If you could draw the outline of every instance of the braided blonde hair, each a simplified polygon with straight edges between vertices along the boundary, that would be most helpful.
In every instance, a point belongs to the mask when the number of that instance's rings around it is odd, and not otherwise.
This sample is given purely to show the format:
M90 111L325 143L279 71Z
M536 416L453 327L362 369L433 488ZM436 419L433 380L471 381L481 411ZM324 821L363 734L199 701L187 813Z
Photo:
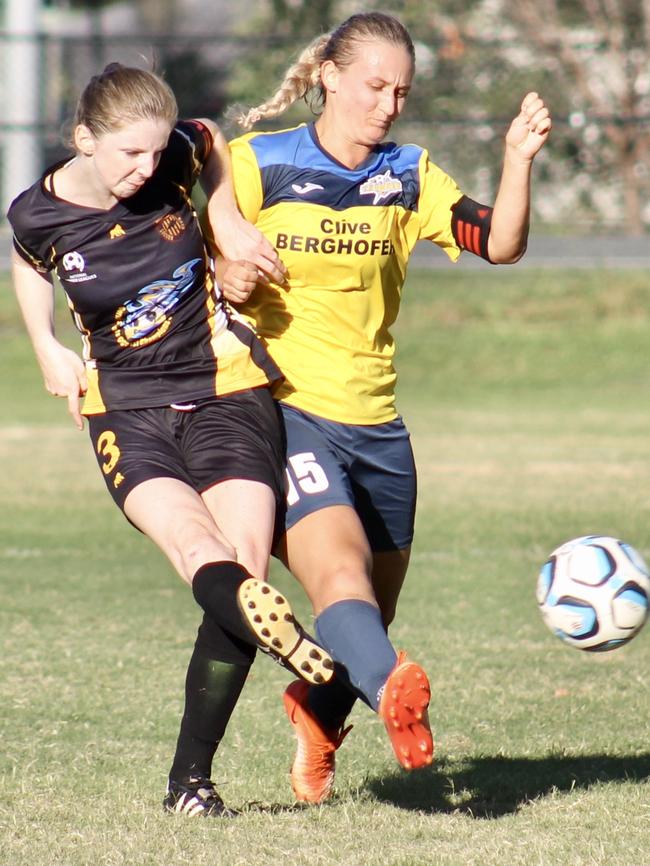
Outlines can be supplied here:
M261 120L278 116L288 109L293 103L302 98L308 99L310 93L318 87L318 92L309 99L311 110L317 101L325 102L325 94L321 84L320 71L323 61L332 60L340 70L355 61L357 44L362 41L380 40L405 47L414 63L415 55L413 43L407 30L395 17L378 12L353 14L333 32L319 36L302 51L295 63L290 66L275 94L258 106L234 114L233 118L238 125L247 130Z

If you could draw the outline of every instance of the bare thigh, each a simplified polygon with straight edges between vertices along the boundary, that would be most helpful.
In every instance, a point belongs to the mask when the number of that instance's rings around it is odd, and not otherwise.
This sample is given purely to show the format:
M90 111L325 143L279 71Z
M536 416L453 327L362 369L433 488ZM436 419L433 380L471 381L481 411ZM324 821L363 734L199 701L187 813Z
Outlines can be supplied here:
M370 576L372 561L372 556L364 530L354 509L344 505L335 505L320 510L306 516L289 529L282 543L279 553L284 562L304 588L311 602L316 616L325 608L338 601L346 599L361 599L376 605L375 597Z
M236 560L235 548L216 524L201 496L191 487L178 479L168 478L156 478L141 483L128 494L124 506L124 512L131 522L154 542L169 559L182 578L190 584L196 571L207 562Z
M262 482L238 479L232 479L214 485L202 494L202 498L215 523L233 547L236 560L248 570L250 574L260 579L267 580L275 516L275 497L270 487Z

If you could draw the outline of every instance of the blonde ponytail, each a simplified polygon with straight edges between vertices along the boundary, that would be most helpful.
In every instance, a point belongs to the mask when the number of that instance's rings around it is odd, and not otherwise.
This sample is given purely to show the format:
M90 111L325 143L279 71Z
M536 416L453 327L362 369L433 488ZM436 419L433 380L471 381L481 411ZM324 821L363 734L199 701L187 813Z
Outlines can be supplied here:
M314 88L320 88L320 69L325 48L330 38L328 33L317 38L304 49L294 64L288 69L280 86L274 95L259 105L250 109L236 113L233 118L237 124L246 130L250 129L254 124L264 119L275 117L283 113L296 101L307 96Z

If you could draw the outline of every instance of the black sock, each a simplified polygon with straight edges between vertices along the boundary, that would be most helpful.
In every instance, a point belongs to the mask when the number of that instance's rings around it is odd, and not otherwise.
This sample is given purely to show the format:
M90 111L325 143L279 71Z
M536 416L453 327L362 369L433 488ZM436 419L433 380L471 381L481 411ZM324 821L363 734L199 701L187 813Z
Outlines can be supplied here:
M195 599L210 618L224 629L251 646L258 647L257 639L240 612L237 600L237 592L241 584L252 575L242 566L232 560L205 564L199 568L193 578L192 589Z
M214 756L242 690L256 651L225 632L215 623L204 617L187 671L185 687L185 707L178 737L175 755L169 776L176 781L183 781L193 777L203 777L210 778Z
M345 670L342 665L335 663L335 675L327 684L311 686L308 692L308 705L320 723L326 728L335 732L342 728L357 699L357 694L350 683Z

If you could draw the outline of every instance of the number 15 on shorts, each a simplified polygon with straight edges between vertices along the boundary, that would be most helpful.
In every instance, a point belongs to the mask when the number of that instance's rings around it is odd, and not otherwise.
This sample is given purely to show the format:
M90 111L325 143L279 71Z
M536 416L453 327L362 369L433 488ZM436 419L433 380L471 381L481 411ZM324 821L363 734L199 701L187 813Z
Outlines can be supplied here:
M329 488L329 481L323 468L316 460L313 452L303 452L288 457L286 472L288 485L287 504L291 506L298 502L302 493L311 494L321 493Z

